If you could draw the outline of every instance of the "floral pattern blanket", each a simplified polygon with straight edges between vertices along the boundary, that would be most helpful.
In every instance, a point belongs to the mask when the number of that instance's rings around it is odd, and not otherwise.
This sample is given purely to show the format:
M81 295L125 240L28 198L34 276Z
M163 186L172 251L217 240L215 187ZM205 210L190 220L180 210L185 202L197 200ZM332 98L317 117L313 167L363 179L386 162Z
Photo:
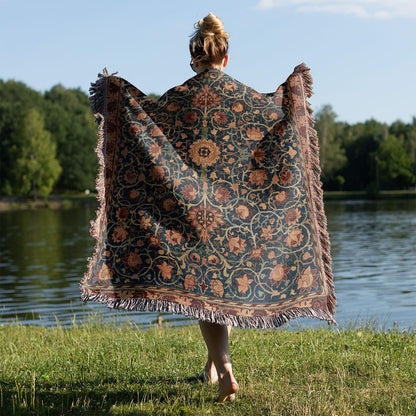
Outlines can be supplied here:
M321 190L318 143L307 98L311 95L311 80L308 68L302 63L273 94L260 94L218 69L209 69L168 91L155 102L124 79L104 73L91 88L91 101L99 126L98 154L100 167L97 183L100 205L91 229L97 245L81 284L82 299L105 303L112 308L180 313L207 321L242 327L259 328L277 327L295 317L314 317L334 323L335 297L331 267L330 249Z

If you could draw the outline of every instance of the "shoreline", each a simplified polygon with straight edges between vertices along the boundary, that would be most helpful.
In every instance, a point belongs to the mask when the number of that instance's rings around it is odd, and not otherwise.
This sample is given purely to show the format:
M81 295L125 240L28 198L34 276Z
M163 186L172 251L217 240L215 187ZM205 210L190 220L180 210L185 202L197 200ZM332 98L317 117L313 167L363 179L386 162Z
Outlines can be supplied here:
M67 209L79 206L98 205L97 201L96 194L91 193L89 194L64 194L50 195L46 197L40 197L35 200L33 198L21 196L0 196L0 212L11 211L45 209Z
M47 197L42 197L35 200L29 197L19 196L0 196L0 212L23 210L48 209L67 209L79 206L98 205L97 199L95 193L85 194L61 194L51 195ZM378 193L369 193L365 191L330 191L324 192L324 201L343 200L372 200L395 199L416 199L416 191L398 190L382 191Z

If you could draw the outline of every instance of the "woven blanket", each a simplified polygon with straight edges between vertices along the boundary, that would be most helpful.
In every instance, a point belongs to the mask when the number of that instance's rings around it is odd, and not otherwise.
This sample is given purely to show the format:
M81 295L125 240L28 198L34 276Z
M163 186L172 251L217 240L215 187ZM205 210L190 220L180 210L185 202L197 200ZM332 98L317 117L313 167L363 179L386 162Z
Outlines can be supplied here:
M97 183L100 205L91 230L97 244L81 284L82 299L101 302L112 308L149 311L169 311L208 321L247 328L275 328L295 317L314 317L334 323L335 296L331 268L330 247L322 198L318 143L307 98L312 94L309 69L302 63L274 93L262 95L218 69L208 69L169 91L155 102L124 79L104 73L91 88L91 101L99 126L98 153L100 168Z

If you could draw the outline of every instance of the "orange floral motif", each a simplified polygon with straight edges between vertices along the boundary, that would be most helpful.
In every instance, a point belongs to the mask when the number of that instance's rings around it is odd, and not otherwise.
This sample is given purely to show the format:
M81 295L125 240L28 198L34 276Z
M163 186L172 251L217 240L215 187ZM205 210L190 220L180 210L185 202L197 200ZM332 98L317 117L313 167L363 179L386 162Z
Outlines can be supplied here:
M279 123L275 128L275 133L280 136L284 136L286 129L285 124L283 123Z
M177 203L174 198L165 198L167 199L163 200L162 205L163 209L168 212L173 210L176 207Z
M138 124L134 124L129 127L129 133L133 136L135 136L141 133L142 129L141 128Z
M186 200L191 201L195 200L196 196L196 192L195 188L191 185L184 185L182 193L183 195Z
M147 116L145 111L141 110L136 114L136 118L139 120L142 120L146 118Z
M117 226L114 230L112 236L113 240L117 242L122 242L127 238L128 232L121 226Z
M281 264L277 264L272 270L270 274L270 280L275 284L278 286L283 280L286 280L287 274L289 270L290 269L286 266Z
M142 216L139 221L139 225L141 229L149 229L151 226L151 219L147 216Z
M274 229L271 225L267 225L262 228L260 236L265 240L271 240L275 237L273 237Z
M237 85L235 83L227 81L224 86L224 88L226 91L230 91L232 92L236 90L237 89Z
M190 123L190 124L194 123L197 119L197 113L193 111L189 111L184 115L184 119L186 123Z
M263 101L264 99L264 95L258 92L254 91L252 93L252 97L255 99Z
M243 219L247 219L250 215L250 210L247 206L243 204L239 204L235 209L236 213Z
M156 143L153 143L149 148L149 153L152 157L156 159L157 158L161 155L161 151L162 149L160 145Z
M128 169L125 175L124 179L127 184L131 184L135 183L136 179L137 179L138 175L137 171L133 169Z
M280 114L279 113L275 111L270 111L268 115L271 120L276 120L278 119Z
M224 203L227 202L230 198L230 193L227 189L223 187L219 187L216 192L215 195L215 200L220 203Z
M216 112L214 115L214 120L219 124L223 124L227 122L227 115L223 112Z
M220 261L218 257L214 255L210 255L208 258L208 263L215 265L219 263L219 261Z
M189 274L188 273L185 277L184 282L184 286L186 290L193 290L195 289L197 285L197 281L196 276Z
M212 89L207 85L205 85L202 89L202 91L195 95L196 96L192 99L192 103L197 107L202 108L208 107L206 108L211 108L217 106L221 103L221 97L220 97L214 93Z
M252 258L256 260L260 259L263 255L263 251L261 247L254 246L250 251L250 254Z
M215 163L218 159L220 155L220 151L216 143L211 140L205 139L201 139L192 143L189 149L189 153L191 160L195 163L200 166L209 166Z
M158 237L159 236L153 235L149 237L149 242L152 247L158 247L160 245L161 241Z
M286 185L292 182L293 178L292 172L288 169L285 169L280 172L279 177L280 181L282 185Z
M138 200L140 196L140 192L138 190L134 189L130 191L129 190L128 198L129 200L134 202Z
M228 242L227 244L229 248L231 253L236 254L236 255L244 252L246 247L246 244L244 240L240 237L230 237Z
M150 170L150 175L153 181L154 180L161 180L164 178L165 174L163 167L155 165L156 166L152 166Z
M180 233L174 230L167 230L165 234L167 240L170 244L175 245L179 245L181 244L183 239L184 239Z
M139 105L135 99L134 98L130 98L129 101L130 106L135 107L139 107Z
M287 192L285 191L280 191L282 192L278 192L275 197L275 201L277 205L282 205L288 200L289 196Z
M265 158L266 155L264 150L260 149L258 149L257 147L252 151L251 156L256 162L257 163L258 163Z
M194 262L199 263L201 259L199 254L195 253L191 253L190 256L191 260Z
M224 290L223 285L223 284L220 280L214 279L210 281L210 288L214 295L219 297L223 297Z
M173 267L165 261L163 261L162 264L158 265L157 266L162 276L166 281L171 280L172 273L173 271Z
M202 207L194 208L190 210L188 215L187 220L192 222L192 224L198 232L200 232L201 239L205 244L210 237L210 233L225 223L223 219L224 215L216 209L209 206L205 207L207 208Z
M153 137L155 137L163 135L163 134L160 128L158 127L153 127L150 131L150 135Z
M236 285L237 283L238 290L241 294L245 294L250 288L251 283L255 280L249 278L247 274L244 274L243 276L236 278Z
M288 236L285 240L286 245L290 248L299 246L302 241L304 237L301 230L299 229L295 229L291 231Z
M318 284L316 280L316 270L312 270L310 266L309 267L303 270L300 277L297 282L298 289L302 292L301 293L306 291L310 291L312 287L317 289L318 288Z
M294 225L298 223L300 218L301 218L301 214L298 208L293 208L289 210L286 215L285 220L288 225Z
M232 106L232 110L233 112L239 114L237 113L242 113L244 110L244 105L242 103L238 102L236 103Z
M265 136L259 127L251 127L253 128L248 128L246 131L247 137L248 135L249 140L259 141Z
M127 220L129 216L129 212L127 208L123 206L119 208L116 213L116 217L118 221L123 222Z
M179 104L175 103L171 103L166 106L166 110L169 112L175 112L179 110L180 108Z
M267 178L267 173L266 171L261 169L257 169L257 170L252 171L249 177L249 182L253 185L263 185L265 181Z
M114 273L112 269L106 264L103 264L99 269L98 273L95 275L99 278L92 279L94 284L97 280L103 283L105 283L109 284L111 281L113 277Z
M131 252L127 254L122 259L125 264L126 267L132 270L137 270L141 264L142 262L140 257L135 252Z
M296 157L297 151L290 146L288 150L288 152L291 158L293 159L294 157L295 155Z

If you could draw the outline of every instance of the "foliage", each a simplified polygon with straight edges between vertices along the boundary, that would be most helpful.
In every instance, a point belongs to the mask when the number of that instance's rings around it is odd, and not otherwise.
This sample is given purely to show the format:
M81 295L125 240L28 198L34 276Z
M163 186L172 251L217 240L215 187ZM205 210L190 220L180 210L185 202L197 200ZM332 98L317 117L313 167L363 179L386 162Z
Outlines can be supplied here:
M341 190L353 191L389 189L406 189L414 184L416 173L416 117L409 125L397 120L391 126L374 120L370 120L352 125L337 121L337 116L330 105L326 105L316 113L316 128L320 142L320 156L322 171L322 179L326 190Z
M22 114L18 123L12 134L12 145L11 152L14 162L11 170L12 175L15 179L15 188L18 193L24 195L32 194L35 198L39 195L44 196L49 195L55 183L61 172L61 168L56 158L56 145L51 139L51 134L44 129L44 122L43 118L34 108Z
M26 111L31 108L35 108L42 114L43 99L42 94L31 89L21 82L11 81L5 82L0 79L0 193L8 195L17 194L15 183L17 179L14 175L13 171L14 165L14 157L12 147L19 145L13 141L19 138L13 134L19 127L19 122Z
M347 161L345 154L345 150L342 146L341 138L343 131L343 124L335 122L337 116L330 105L326 105L317 113L315 128L319 133L320 153L320 162L323 174L323 179L327 182L337 180L334 174L340 171L345 165Z
M75 89L66 89L60 85L56 85L49 91L45 93L45 99L47 112L45 117L46 127L52 134L57 145L58 159L63 169L63 173L57 186L61 190L75 190L82 191L86 189L93 189L97 168L96 156L94 150L96 143L96 126L90 108L88 98L82 91Z
M55 86L44 94L35 91L20 82L10 81L0 81L0 193L10 195L27 194L28 190L25 170L29 165L20 158L18 164L16 157L27 152L23 148L31 139L22 136L25 132L30 135L29 131L24 127L25 120L32 109L36 110L40 118L39 122L44 124L43 129L47 134L43 133L43 138L50 148L51 153L56 152L56 159L61 167L58 182L56 176L57 169L44 169L44 173L50 172L49 184L46 188L42 187L41 194L49 193L51 185L61 191L65 190L80 191L94 188L94 182L97 170L97 160L94 150L96 143L96 129L93 117L89 105L88 96L79 89L66 89L60 85Z
M412 160L408 153L407 153L403 143L404 141L402 137L398 138L396 136L390 135L386 140L381 143L376 153L376 158L378 173L380 181L385 184L391 189L401 188L408 183L411 183L415 181L415 176L412 172Z
M206 359L206 349L197 326L141 330L133 324L104 324L96 323L80 327L46 329L20 325L0 327L0 413L10 415L81 415L245 415L249 416L266 415L298 416L317 415L413 415L416 407L416 333L393 331L377 332L370 328L331 330L322 328L315 330L277 330L273 331L233 330L229 341L234 370L240 389L234 402L220 405L212 403L218 387L197 381Z

